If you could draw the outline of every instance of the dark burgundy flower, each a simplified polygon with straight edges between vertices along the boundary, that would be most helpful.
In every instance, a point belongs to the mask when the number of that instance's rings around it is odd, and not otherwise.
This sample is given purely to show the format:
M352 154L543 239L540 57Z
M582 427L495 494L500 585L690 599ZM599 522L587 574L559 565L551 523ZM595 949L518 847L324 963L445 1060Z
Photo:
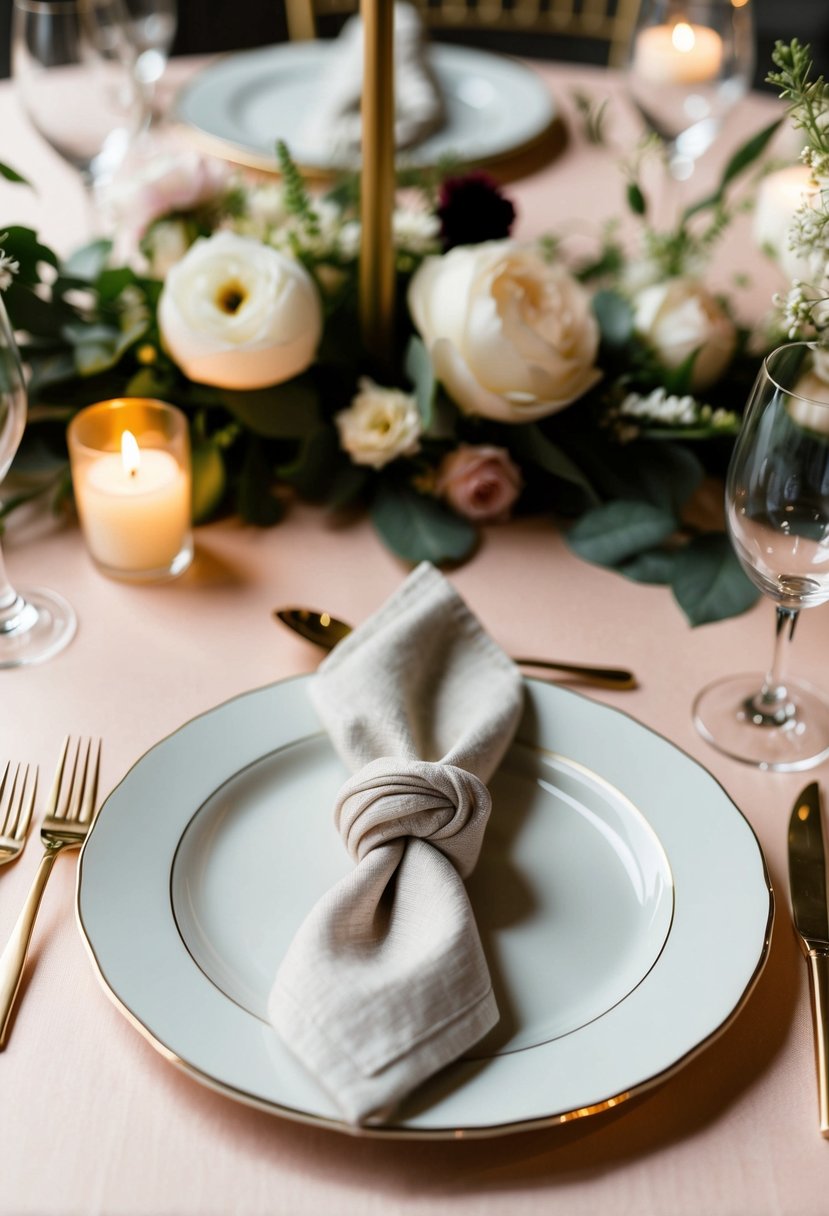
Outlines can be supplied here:
M446 178L441 186L437 214L441 222L441 232L445 251L457 245L467 245L502 239L508 236L516 214L513 203L502 194L496 182L485 172L471 172L466 175Z

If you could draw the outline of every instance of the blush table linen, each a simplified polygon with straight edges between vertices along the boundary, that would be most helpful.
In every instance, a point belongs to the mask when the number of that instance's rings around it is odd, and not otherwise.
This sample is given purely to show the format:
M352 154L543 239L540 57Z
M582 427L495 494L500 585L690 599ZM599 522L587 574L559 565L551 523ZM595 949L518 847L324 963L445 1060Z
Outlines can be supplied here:
M641 586L576 560L546 520L528 519L486 529L479 554L449 578L503 650L633 668L641 681L637 692L589 692L663 734L710 769L748 818L765 852L778 904L768 962L748 1003L729 1026L670 1079L611 1111L563 1125L485 1141L399 1142L363 1139L290 1122L231 1101L181 1073L147 1043L100 989L73 917L76 857L60 858L42 907L8 1045L0 1057L0 1216L418 1216L595 1216L825 1216L829 1181L829 1145L820 1138L806 972L788 918L785 823L796 794L809 777L827 787L828 764L804 774L766 774L737 764L709 749L692 728L690 706L699 687L725 672L760 669L771 651L773 609L763 602L742 617L691 630L665 588ZM103 734L102 789L111 789L144 752L183 723L232 696L280 678L315 669L318 652L274 623L270 611L286 603L324 607L355 623L363 622L400 584L407 571L376 539L367 519L342 525L300 505L275 529L263 532L230 519L197 529L195 564L183 578L166 586L132 587L105 580L92 566L77 529L30 514L13 520L4 539L9 574L21 586L51 585L71 601L80 617L77 637L65 652L44 666L0 672L1 757L38 763L46 789L65 732ZM612 132L623 147L635 125L611 73L541 64L538 70L573 123L569 145L554 162L509 188L519 209L519 236L562 227L581 235L622 208L624 185L608 151L587 146L575 132L572 90L611 97ZM1 182L2 223L28 222L66 252L84 236L85 211L80 185L24 125L8 83L0 86L3 159L29 175L39 192ZM742 296L757 318L778 281L751 244L745 217L725 243L715 269L724 284L742 266L753 280ZM793 672L829 684L829 608L804 612L791 658ZM34 837L19 863L0 873L0 934L9 931L37 866L39 843ZM776 112L771 98L752 97L735 114L712 164ZM707 163L701 167L700 191L713 180ZM193 65L179 62L173 67L180 79Z

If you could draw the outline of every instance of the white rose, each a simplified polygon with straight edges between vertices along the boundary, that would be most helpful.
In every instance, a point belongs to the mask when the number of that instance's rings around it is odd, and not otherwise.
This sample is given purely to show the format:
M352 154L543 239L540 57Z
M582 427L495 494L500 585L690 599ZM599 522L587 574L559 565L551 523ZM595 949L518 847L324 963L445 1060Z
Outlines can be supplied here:
M426 259L414 276L409 289L408 302L413 321L430 352L436 376L463 412L508 423L523 423L549 415L576 400L601 378L595 365L600 333L586 292L563 267L548 264L536 250L506 240L453 248L445 256Z
M396 389L381 387L365 376L359 382L360 391L353 399L351 406L334 416L342 446L356 464L380 468L400 456L411 455L418 451L421 431L421 421L415 398Z
M694 278L675 278L641 291L634 299L634 328L652 346L661 362L668 368L677 368L696 350L689 387L696 391L709 387L722 375L733 355L736 341L736 331L733 323L713 296Z
M313 361L322 329L322 313L318 292L309 274L298 261L253 239L224 231L198 241L170 271L159 301L158 319L165 348L192 381L234 389L253 389L273 385L298 375Z

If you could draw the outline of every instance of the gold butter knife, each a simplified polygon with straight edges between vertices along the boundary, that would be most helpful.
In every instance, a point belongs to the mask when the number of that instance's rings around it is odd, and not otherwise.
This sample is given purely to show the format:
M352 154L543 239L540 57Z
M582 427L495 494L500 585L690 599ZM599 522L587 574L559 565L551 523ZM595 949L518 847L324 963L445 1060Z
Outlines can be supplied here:
M803 951L808 961L817 1072L820 1131L823 1137L829 1138L829 914L827 900L825 857L821 818L821 800L818 783L811 783L802 792L794 804L789 823L788 849L790 892L794 925Z

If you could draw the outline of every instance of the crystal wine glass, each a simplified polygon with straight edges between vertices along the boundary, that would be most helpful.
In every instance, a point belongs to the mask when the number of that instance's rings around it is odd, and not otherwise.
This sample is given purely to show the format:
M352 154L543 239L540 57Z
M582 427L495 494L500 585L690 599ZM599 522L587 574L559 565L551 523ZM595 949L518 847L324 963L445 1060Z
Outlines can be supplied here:
M43 661L61 650L73 637L76 625L76 617L70 605L56 593L41 589L18 593L9 583L0 549L0 669ZM4 304L0 297L0 483L5 477L24 433L27 411L27 397L20 359Z
M135 72L139 85L144 91L147 106L151 111L156 88L164 73L176 32L178 19L177 0L123 0L127 13L128 33L136 51Z
M21 104L38 133L79 172L92 202L99 187L111 178L123 159L135 134L146 121L143 103L133 72L136 53L128 35L127 18L121 0L13 0L12 31L12 72Z
M720 751L760 768L786 771L808 768L829 757L829 698L817 688L784 675L784 659L801 609L829 601L829 353L812 343L799 342L780 347L767 357L755 383L728 470L725 499L728 532L742 567L758 588L776 604L776 640L771 667L766 675L730 676L709 686L696 698L693 720L701 734Z
M630 43L625 69L628 93L652 130L659 136L665 147L669 171L675 182L685 181L691 176L696 160L706 152L716 138L725 116L749 88L754 68L755 52L751 0L643 0Z

